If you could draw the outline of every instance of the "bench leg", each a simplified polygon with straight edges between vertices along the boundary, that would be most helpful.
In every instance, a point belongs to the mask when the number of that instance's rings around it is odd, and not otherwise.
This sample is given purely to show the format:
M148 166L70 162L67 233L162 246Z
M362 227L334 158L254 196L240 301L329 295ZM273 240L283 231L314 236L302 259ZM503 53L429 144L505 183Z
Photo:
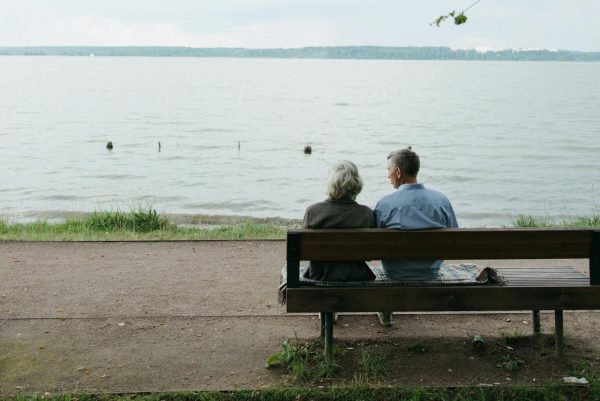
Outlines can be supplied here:
M532 321L533 319L533 329L534 335L538 335L541 334L540 310L538 310L533 310Z
M556 355L557 359L562 360L563 358L564 341L563 332L563 310L555 310L555 327Z
M325 312L324 315L324 329L325 333L324 340L324 352L325 358L328 363L333 363L333 312Z
M320 337L323 338L325 337L325 313L321 312L319 313L320 329Z

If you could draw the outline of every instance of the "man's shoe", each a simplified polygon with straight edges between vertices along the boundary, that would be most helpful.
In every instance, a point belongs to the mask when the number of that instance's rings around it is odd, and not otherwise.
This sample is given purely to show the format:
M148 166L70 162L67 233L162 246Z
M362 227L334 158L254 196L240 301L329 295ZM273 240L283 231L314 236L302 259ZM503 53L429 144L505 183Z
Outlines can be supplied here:
M390 312L377 312L377 315L382 326L387 327L393 326L392 325L392 313Z

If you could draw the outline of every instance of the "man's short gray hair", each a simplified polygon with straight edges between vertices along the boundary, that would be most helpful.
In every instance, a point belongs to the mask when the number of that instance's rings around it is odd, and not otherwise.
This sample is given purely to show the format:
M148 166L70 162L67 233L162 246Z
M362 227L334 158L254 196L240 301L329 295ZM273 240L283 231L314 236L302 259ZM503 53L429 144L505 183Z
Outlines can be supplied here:
M341 160L335 162L330 169L327 193L330 198L335 199L349 198L354 200L361 191L363 187L363 182L358 172L358 168L353 162L346 160Z
M389 160L393 167L398 167L404 176L411 177L416 177L419 171L420 167L420 160L418 155L414 152L410 146L400 150L394 151L389 154L387 159Z

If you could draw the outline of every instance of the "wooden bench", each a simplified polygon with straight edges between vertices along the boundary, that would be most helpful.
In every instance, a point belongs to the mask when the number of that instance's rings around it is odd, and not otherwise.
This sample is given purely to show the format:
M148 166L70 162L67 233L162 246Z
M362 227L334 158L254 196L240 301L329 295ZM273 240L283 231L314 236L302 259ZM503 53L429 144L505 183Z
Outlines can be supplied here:
M584 229L453 229L406 231L386 229L307 230L288 231L287 238L287 312L300 313L321 313L321 334L324 338L324 351L328 360L333 360L333 312L371 312L382 311L395 312L443 311L506 311L533 310L533 333L541 333L539 310L555 310L556 357L563 358L563 310L589 310L600 309L600 230ZM324 287L301 286L299 275L300 261L310 260L325 261L360 260L434 260L439 259L466 260L501 259L589 259L589 277L569 267L517 268L497 269L507 278L507 286L468 285L462 286Z

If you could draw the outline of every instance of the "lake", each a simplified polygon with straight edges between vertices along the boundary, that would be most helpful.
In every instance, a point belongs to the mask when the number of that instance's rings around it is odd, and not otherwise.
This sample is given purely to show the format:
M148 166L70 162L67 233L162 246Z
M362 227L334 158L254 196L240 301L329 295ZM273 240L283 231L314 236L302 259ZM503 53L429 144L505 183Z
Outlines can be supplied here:
M420 182L449 196L462 226L506 226L518 213L540 216L574 216L600 212L600 64L568 62L519 62L340 60L95 57L0 57L0 217L12 221L29 221L50 216L55 218L72 211L125 210L148 204L165 213L301 218L307 205L324 199L328 166L337 159L350 159L357 164L366 184L357 201L373 207L380 197L393 190L386 177L386 159L388 152L410 145L421 157ZM305 144L313 147L310 156L303 153ZM106 150L108 140L115 148Z

